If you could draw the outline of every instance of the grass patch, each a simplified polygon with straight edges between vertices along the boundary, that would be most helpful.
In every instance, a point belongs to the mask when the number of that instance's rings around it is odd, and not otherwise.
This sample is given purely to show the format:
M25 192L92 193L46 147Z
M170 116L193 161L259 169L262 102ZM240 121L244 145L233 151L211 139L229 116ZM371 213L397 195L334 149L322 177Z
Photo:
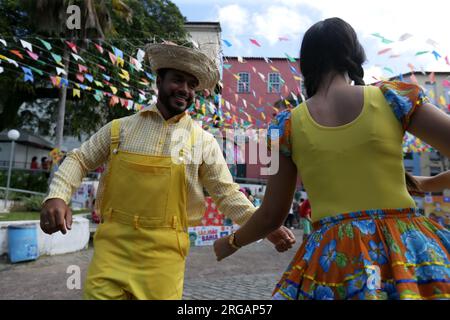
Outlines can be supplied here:
M11 221L35 220L40 220L40 212L12 212L10 213L0 214L0 222ZM77 215L90 213L90 211L88 210L77 210L72 212L73 215Z

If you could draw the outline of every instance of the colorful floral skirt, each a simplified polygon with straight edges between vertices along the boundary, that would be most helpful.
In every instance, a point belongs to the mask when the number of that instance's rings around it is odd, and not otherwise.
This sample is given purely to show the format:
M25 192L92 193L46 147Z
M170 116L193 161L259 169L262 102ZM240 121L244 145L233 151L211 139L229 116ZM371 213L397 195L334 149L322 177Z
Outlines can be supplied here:
M313 231L304 242L274 290L272 299L316 299L320 300L343 299L450 299L450 231L423 215L419 208L405 209L373 210L345 214L325 218L313 224Z

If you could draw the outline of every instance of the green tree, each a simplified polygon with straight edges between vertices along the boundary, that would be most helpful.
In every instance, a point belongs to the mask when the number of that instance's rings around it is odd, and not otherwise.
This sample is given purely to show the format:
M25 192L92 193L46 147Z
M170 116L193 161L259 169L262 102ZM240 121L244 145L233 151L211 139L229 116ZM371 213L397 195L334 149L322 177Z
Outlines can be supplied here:
M31 4L36 6L38 2L48 9L41 11L33 11L30 4L11 0L0 0L1 9L0 26L10 24L10 33L2 35L22 37L42 37L52 44L54 53L63 55L68 46L59 39L49 40L48 36L70 38L84 51L81 55L87 56L93 62L106 65L108 57L99 55L92 41L111 50L111 45L120 48L126 56L136 56L137 50L152 41L170 40L176 42L184 42L186 38L184 27L185 19L177 8L172 2L164 0L149 1L127 0L118 1L114 0L95 1L95 12L92 8L94 1L58 1L44 0ZM40 134L50 134L52 125L58 120L58 99L61 95L58 90L49 87L48 77L36 77L35 84L24 83L22 77L6 72L0 76L0 92L9 93L0 97L0 130L11 127L27 127L38 126ZM108 107L109 100L97 101L92 94L82 93L81 99L72 99L72 91L69 90L64 108L66 125L64 127L64 135L72 135L79 136L84 133L90 134L112 119L133 113L122 107ZM63 2L65 6L68 2L83 5L83 27L79 34L66 36L64 24L54 22L62 19L64 6L59 5ZM129 90L133 97L139 96L138 89L149 92L149 88L137 82L144 77L146 73L128 68L127 62L124 68L130 72ZM77 81L76 76L77 62L72 59L67 67L69 80ZM103 71L90 65L90 71L95 79L101 79ZM121 68L114 66L106 71L117 80ZM86 23L87 17L95 15L99 26ZM55 74L55 68L42 65L39 69ZM45 20L46 13L58 18L51 22ZM39 15L44 23L39 29L36 24ZM22 21L15 23L15 16L21 17ZM104 41L101 41L101 30L104 34ZM148 66L144 66L145 71L149 72ZM28 101L26 107L21 104ZM121 86L114 82L114 86Z

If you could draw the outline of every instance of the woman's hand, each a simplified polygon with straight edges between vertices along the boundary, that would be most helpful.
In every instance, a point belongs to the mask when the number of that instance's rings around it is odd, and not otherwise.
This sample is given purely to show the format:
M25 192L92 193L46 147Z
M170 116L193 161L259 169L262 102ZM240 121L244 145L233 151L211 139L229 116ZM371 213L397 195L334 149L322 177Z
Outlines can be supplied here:
M225 258L237 251L237 249L234 249L229 243L229 237L231 236L227 236L219 239L214 242L214 250L216 255L217 261L220 261Z

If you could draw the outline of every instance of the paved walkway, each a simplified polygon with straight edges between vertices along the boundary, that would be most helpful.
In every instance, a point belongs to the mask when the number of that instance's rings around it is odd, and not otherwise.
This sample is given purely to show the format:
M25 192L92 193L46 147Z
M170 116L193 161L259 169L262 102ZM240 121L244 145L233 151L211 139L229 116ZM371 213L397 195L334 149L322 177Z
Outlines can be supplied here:
M281 274L287 266L300 244L301 234L300 230L293 230L298 240L294 248L285 253L277 253L271 243L265 240L248 246L221 262L217 262L211 246L207 247L193 247L187 260L184 293L183 299L190 300L217 299L270 299L272 291ZM89 249L70 254L54 256L44 256L35 261L16 264L10 264L4 255L0 260L0 299L65 299L74 300L82 298L82 289L68 289L67 283L77 286L77 282L71 281L74 270L72 266L78 266L81 273L81 286L86 274L86 270L93 253L92 244Z

